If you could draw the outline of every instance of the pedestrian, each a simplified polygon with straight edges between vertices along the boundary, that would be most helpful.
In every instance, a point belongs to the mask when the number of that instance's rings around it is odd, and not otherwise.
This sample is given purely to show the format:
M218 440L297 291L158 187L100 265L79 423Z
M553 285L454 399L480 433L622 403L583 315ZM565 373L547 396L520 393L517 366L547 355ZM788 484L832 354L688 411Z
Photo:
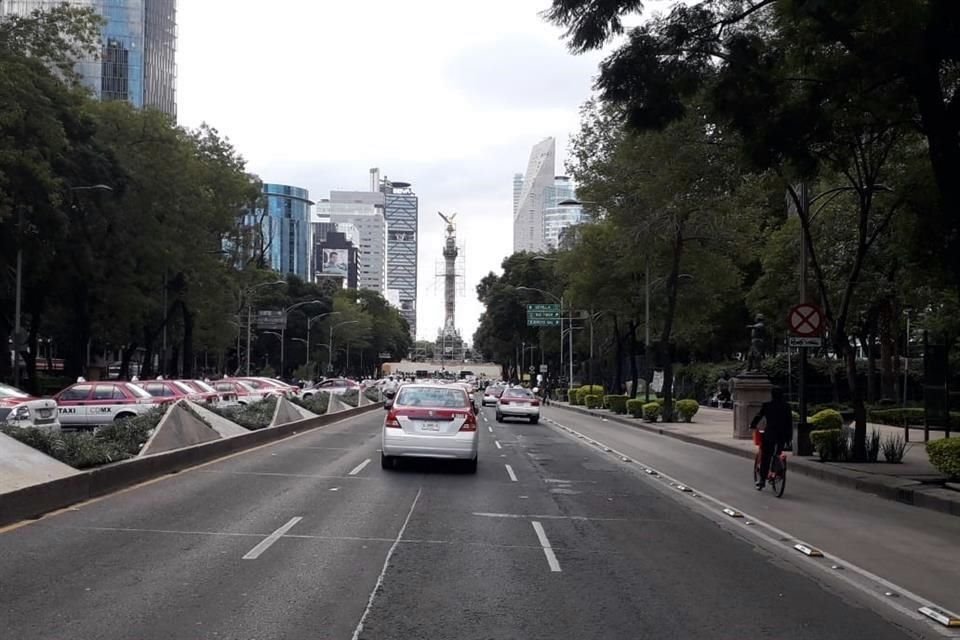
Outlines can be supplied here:
M774 387L771 393L771 400L763 404L760 411L752 420L750 426L751 430L757 429L761 420L765 420L766 425L760 440L760 463L759 478L755 486L759 490L764 488L772 459L781 453L784 447L792 439L792 412L790 406L785 400L782 388Z

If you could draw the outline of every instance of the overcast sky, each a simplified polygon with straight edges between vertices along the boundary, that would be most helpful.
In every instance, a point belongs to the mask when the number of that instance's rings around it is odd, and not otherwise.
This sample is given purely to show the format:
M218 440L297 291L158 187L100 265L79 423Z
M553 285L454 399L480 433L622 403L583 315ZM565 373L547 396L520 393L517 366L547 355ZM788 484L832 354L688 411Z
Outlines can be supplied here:
M366 190L369 168L378 167L388 178L411 182L420 199L418 338L434 339L443 322L443 295L434 273L441 256L443 228L436 211L457 212L459 242L466 248L465 296L458 299L457 325L465 339L471 342L482 308L475 295L475 284L512 252L512 175L525 169L531 145L550 135L558 139L558 174L562 174L568 137L578 129L578 107L588 98L600 55L572 56L560 41L561 31L538 16L550 0L487 0L481 3L446 0L338 2L204 0L178 2L178 107L180 123L191 127L206 121L228 136L247 160L249 169L268 182L308 187L312 199L328 197L330 190Z

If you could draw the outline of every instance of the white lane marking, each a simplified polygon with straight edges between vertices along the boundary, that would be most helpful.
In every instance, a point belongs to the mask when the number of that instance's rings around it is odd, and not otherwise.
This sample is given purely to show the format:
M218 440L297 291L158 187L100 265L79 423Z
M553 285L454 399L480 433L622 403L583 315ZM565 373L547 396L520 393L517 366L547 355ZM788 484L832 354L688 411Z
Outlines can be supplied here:
M329 491L334 492L339 491L339 487L332 487L334 488L330 488Z
M386 572L392 555L399 544L411 518L422 492L422 488L419 488L406 517L393 543L387 552L382 569L379 575L375 585L369 596L367 605L352 635L352 640L357 640L362 632L364 623L372 608L377 593L381 590Z
M483 512L473 512L472 515L480 517L500 518L521 519L527 519L534 518L541 519L571 520L594 521L650 521L647 519L638 519L616 518L577 516L534 514L516 514ZM525 498L528 496L519 496Z
M498 449L502 449L501 443L497 440L495 440L495 445Z
M243 476L277 477L288 478L302 478L325 479L356 479L369 480L373 478L363 477L346 478L343 476L312 474L298 474L265 472L254 472L221 470L217 470L197 469L196 473L234 475Z
M372 461L368 458L351 470L347 475L355 476L361 471Z
M299 516L293 518L268 536L254 547L246 554L241 558L245 560L252 560L256 559L264 552L268 549L288 531L299 522L303 519Z
M488 432L493 433L493 428L490 426L486 427L488 428Z
M511 465L505 463L505 467L508 474L511 480L511 481L516 482L518 481L513 469L512 469Z
M882 591L873 590L849 576L829 568L834 564L845 566L852 573L857 574L863 578L924 606L938 606L925 598L832 554L824 552L823 557L828 563L818 562L816 558L810 560L806 566L814 567L849 585L860 592L871 596L909 618L927 623L927 619L913 609L892 600ZM745 530L750 531L781 549L785 546L792 551L794 543L801 541L791 534L728 504L708 494L698 491L703 498L716 504L722 509L728 508L740 511L744 517L742 521ZM679 480L644 464L648 473L658 480L679 484ZM554 425L563 429L573 436L583 437L582 433L553 420ZM957 637L951 633L931 625L930 629L939 634L948 637ZM625 455L611 447L610 451L615 457L625 458ZM754 528L758 526L776 536L767 535ZM740 519L732 521L739 523Z
M532 521L532 525L541 544L551 572L561 572L561 568L543 528L540 522L536 521Z

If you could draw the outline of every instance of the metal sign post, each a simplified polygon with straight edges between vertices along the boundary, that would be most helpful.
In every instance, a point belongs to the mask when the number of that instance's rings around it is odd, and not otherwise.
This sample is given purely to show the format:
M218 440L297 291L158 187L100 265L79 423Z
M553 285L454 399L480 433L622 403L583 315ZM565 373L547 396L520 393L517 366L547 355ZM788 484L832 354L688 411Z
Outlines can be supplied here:
M822 342L821 336L823 328L823 312L815 305L803 302L791 308L788 314L788 325L790 329L789 346L799 348L801 354L799 377L799 419L797 430L795 447L797 455L807 456L813 454L812 445L809 439L809 428L806 421L807 407L806 387L807 349L820 347ZM802 249L804 256L806 252L805 245Z

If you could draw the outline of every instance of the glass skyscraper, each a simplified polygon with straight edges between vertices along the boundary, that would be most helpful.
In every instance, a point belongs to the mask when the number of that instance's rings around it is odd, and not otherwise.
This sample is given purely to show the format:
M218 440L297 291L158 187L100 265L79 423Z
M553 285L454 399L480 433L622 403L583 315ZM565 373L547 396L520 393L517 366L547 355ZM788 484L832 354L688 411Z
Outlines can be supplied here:
M387 289L399 291L400 312L408 322L411 334L415 339L417 322L417 268L418 246L418 197L413 191L410 184L405 182L391 181L385 178L381 183L380 189L384 196L384 213L387 224L388 235L387 254Z
M245 215L245 225L252 228L259 225L256 242L258 251L264 255L268 267L281 273L295 275L306 281L311 280L310 267L311 203L307 189L286 185L263 183L264 208Z
M573 182L567 176L557 176L554 180L554 184L545 190L543 217L545 249L552 250L560 249L560 238L562 233L569 228L589 221L589 217L581 204L561 204L565 202L576 202L576 194Z
M67 0L68 4L83 7L92 7L106 19L101 36L101 49L96 59L77 60L76 68L84 83L96 97L105 100L124 100L139 108L151 106L176 118L176 0ZM63 4L65 0L0 0L0 19L9 15L27 15L37 9L47 9Z

